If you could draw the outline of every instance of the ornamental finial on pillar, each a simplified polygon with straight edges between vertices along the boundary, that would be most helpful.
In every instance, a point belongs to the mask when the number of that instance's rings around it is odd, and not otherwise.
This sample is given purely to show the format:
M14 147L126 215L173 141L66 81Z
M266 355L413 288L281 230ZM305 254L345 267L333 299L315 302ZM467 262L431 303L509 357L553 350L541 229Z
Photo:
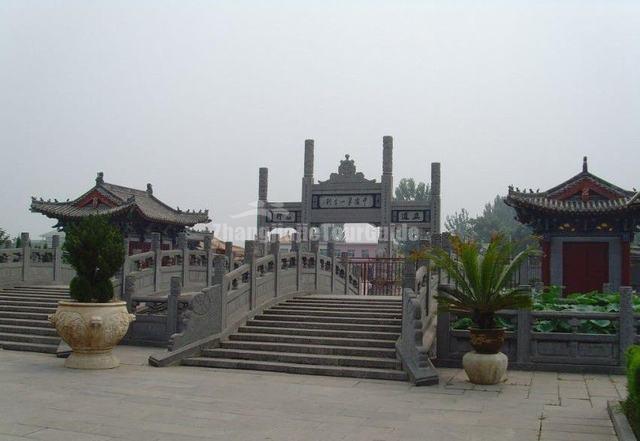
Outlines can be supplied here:
M589 157L585 156L583 158L583 172L588 172L588 158Z
M150 195L152 195L153 194L153 190L152 185L151 183L147 183L146 192Z

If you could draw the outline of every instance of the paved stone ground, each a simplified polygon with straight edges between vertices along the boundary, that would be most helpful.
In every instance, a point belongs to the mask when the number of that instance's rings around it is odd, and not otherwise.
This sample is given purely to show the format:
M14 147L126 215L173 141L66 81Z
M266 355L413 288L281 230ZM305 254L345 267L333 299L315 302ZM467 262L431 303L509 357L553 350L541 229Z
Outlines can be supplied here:
M116 351L124 364L119 369L97 372L64 369L62 360L41 354L0 351L0 440L37 440L92 441L122 439L141 441L216 440L374 441L417 440L429 441L576 440L608 441L616 438L606 412L606 401L624 395L624 378L619 376L519 372L513 371L505 385L482 387L469 385L463 372L453 369L441 369L442 385L431 387L415 388L405 383L185 367L155 368L145 365L149 349L121 347Z

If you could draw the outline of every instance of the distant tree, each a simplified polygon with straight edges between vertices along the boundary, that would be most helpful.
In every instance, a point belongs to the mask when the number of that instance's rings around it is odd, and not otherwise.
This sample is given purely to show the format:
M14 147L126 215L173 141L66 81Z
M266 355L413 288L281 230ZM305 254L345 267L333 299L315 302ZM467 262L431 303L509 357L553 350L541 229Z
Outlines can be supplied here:
M345 241L345 233L344 224L323 224L320 226L319 233L320 241L323 242L333 241L336 242L341 242Z
M463 207L460 212L456 212L452 215L446 215L445 226L448 232L463 240L467 240L472 238L476 235L474 230L475 224L474 220L469 216L469 212Z
M4 244L6 241L10 239L9 235L6 233L4 229L0 228L0 244Z
M501 196L497 195L492 202L486 204L482 214L473 220L473 230L476 238L484 243L489 243L493 237L498 233L515 242L523 243L531 239L533 233L531 228L523 224L516 220L516 213L514 209L506 204Z
M402 178L400 181L395 190L395 199L402 201L423 201L428 200L430 188L429 184L422 182L417 183L413 178Z
M16 237L15 242L15 248L21 248L22 246L22 241L20 237Z

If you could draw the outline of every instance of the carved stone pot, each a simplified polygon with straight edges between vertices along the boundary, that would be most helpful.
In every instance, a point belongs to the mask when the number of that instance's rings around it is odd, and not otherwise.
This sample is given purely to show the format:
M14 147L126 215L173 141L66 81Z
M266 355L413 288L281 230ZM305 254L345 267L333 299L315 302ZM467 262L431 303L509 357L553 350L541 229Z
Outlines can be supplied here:
M472 351L467 353L463 357L463 367L471 383L482 385L492 385L500 383L506 379L506 373L508 365L508 358L504 353L500 352L493 354L483 354Z
M127 311L126 302L120 301L105 303L81 303L73 301L59 301L58 306L55 313L49 316L49 320L55 327L60 336L73 350L65 362L65 367L80 369L107 369L119 367L119 360L112 354L112 350L125 335L131 322L135 320L135 316Z
M476 352L482 354L495 354L499 352L504 343L505 337L505 332L504 328L487 329L471 328L470 330L470 343Z

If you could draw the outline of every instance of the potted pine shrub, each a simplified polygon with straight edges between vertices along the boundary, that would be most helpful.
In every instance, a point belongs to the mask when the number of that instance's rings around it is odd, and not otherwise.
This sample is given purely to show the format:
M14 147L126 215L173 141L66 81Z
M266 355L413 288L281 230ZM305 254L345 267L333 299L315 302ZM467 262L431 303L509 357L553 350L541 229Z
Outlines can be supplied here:
M114 290L111 279L123 265L125 252L121 233L102 216L90 216L69 227L63 249L67 261L76 270L76 275L70 283L70 301L59 301L56 312L48 318L65 342L72 348L72 352L65 362L65 367L83 369L105 369L114 368L119 365L118 359L112 354L112 350L125 335L130 323L136 317L127 311L126 302L113 300Z
M494 235L485 250L481 250L480 244L470 239L464 240L452 237L453 256L441 249L434 249L429 253L429 257L435 266L447 272L455 285L439 285L437 298L439 311L446 311L469 316L473 324L470 330L470 343L474 350L463 356L463 367L471 382L477 384L496 384L504 380L508 363L506 355L500 352L505 336L505 329L497 324L496 315L499 310L532 308L531 291L510 287L512 277L518 270L525 259L536 252L531 246L519 252L515 252L515 245L500 235Z

